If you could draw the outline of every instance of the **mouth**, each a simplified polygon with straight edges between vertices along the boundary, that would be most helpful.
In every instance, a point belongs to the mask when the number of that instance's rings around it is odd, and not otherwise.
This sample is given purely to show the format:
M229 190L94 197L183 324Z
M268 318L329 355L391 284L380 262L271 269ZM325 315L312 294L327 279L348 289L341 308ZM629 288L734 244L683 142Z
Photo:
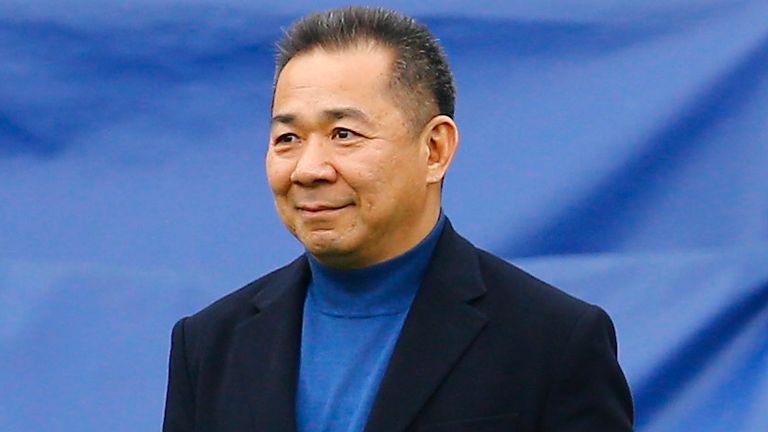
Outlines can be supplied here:
M351 204L340 205L318 204L305 204L296 206L296 208L300 214L311 217L314 216L322 216L331 215L346 208L351 206Z

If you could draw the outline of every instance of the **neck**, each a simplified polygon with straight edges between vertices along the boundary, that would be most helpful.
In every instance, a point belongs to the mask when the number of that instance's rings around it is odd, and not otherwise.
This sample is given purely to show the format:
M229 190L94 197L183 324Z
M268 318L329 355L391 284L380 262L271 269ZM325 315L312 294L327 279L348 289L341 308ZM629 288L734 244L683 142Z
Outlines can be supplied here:
M417 245L404 253L390 260L360 269L342 270L326 266L308 254L312 277L309 293L309 297L318 309L328 314L344 316L370 316L397 313L407 308L415 295L424 273L430 261L446 220L443 215L430 233Z

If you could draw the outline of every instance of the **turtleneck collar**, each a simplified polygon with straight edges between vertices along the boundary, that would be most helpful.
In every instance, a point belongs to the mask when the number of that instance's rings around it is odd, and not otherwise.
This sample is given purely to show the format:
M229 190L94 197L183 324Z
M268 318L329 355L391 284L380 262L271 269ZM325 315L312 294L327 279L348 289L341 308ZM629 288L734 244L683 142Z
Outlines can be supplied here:
M320 263L311 254L307 253L313 280L309 286L308 299L319 312L329 315L352 318L363 318L377 316L398 314L408 309L420 286L421 282L445 223L446 218L442 212L434 228L419 244L402 255L381 263L365 268L349 270L341 270L328 267Z

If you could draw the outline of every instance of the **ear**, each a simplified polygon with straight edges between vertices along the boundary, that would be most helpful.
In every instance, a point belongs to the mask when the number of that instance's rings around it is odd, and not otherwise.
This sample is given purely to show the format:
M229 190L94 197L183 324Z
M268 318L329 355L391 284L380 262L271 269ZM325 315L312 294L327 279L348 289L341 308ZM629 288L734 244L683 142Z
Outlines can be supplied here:
M439 115L434 117L425 125L422 135L422 141L425 145L427 153L427 184L441 183L455 155L459 144L459 135L457 126L453 119L445 115Z

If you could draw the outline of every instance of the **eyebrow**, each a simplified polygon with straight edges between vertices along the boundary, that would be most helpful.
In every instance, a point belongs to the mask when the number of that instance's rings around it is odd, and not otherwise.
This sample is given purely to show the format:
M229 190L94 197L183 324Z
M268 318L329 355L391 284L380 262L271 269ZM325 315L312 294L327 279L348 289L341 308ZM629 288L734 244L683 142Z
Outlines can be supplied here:
M349 118L363 122L367 125L371 125L371 119L362 110L352 107L343 107L341 108L337 108L324 110L321 114L324 120L329 121L342 120L340 119ZM294 124L297 120L297 115L290 113L285 114L278 114L272 117L271 123L273 125L277 123L289 125Z
M323 117L329 120L340 120L346 118L350 118L367 123L370 123L370 118L361 110L356 108L350 107L340 108L327 110L323 112Z
M273 125L277 123L286 124L291 124L295 122L296 118L296 116L292 114L279 114L272 117L271 124Z

